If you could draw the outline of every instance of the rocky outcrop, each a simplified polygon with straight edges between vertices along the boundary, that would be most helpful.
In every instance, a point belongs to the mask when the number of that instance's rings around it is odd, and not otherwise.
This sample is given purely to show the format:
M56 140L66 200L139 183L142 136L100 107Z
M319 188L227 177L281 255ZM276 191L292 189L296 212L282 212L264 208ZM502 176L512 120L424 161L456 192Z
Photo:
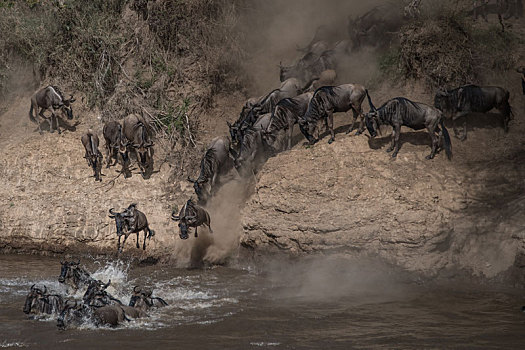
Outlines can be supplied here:
M426 160L430 141L426 132L403 130L401 138L403 144L397 160L392 160L384 150L390 137L370 141L364 136L355 137L339 134L334 144L328 145L325 138L311 148L300 146L269 160L258 177L256 188L244 211L242 246L259 251L285 251L293 255L314 252L362 252L380 257L410 270L432 275L442 270L460 269L475 275L495 277L523 264L524 240L524 220L519 213L525 202L523 176L523 156L516 141L521 131L521 125L516 125L509 135L504 135L501 129L495 128L480 129L469 134L469 140L463 143L453 139L454 153L453 161L448 161L443 152L433 160Z

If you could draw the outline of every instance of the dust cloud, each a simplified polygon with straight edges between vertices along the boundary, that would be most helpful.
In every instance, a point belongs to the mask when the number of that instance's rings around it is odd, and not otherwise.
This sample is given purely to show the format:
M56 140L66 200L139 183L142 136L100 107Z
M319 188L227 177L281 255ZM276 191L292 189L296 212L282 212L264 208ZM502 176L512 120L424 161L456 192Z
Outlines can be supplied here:
M285 1L280 0L254 2L252 7L246 9L245 14L239 24L239 30L243 33L245 50L249 53L245 65L245 69L250 78L251 87L247 90L254 96L263 94L269 90L279 86L279 61L284 65L292 65L302 54L296 49L306 47L314 37L318 28L323 25L335 42L341 40L348 39L348 19L361 15L376 6L387 2L383 0L362 1L352 0L332 0L328 1L300 0ZM371 53L358 55L350 57L344 62L340 75L340 83L347 82L359 83L369 77L370 61Z
M355 257L335 255L306 257L298 261L278 260L270 262L266 267L267 273L272 284L274 293L273 297L277 299L295 299L309 301L329 302L345 298L352 298L359 302L373 299L388 300L396 298L405 294L408 277L383 262L366 257Z

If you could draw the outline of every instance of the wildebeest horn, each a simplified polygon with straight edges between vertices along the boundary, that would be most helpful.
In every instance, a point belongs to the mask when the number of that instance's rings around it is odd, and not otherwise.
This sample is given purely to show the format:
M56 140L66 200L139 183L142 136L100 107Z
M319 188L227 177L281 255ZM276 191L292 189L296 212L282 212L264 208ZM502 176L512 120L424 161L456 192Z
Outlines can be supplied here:
M44 285L44 290L42 294L44 294L44 296L47 292L47 287L48 286Z
M110 278L107 284L102 284L101 288L102 287L104 289L106 289L111 284L111 280Z
M180 216L176 215L176 211L173 211L171 217L172 220L174 221L178 221L180 220Z
M226 121L227 124L230 129L232 126L232 124L228 121Z
M30 289L32 292L34 290L35 284L33 284Z
M137 294L141 292L140 288L138 291L137 292L137 288L139 288L138 286L134 286L133 291L133 292Z
M188 181L194 183L198 181L191 179L188 175L187 179Z

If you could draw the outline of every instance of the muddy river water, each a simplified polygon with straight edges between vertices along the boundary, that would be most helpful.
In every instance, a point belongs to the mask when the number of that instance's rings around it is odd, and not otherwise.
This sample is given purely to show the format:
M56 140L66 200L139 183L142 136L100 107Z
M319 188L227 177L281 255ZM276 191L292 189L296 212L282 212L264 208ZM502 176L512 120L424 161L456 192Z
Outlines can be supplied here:
M89 324L76 328L58 330L55 316L37 320L29 319L22 311L25 296L33 283L59 293L66 293L66 288L56 280L60 271L59 259L45 257L2 255L0 259L0 348L69 349L301 349L447 349L523 349L525 345L525 315L520 309L525 299L520 291L430 285L415 278L400 276L382 265L364 264L360 266L343 259L314 259L292 262L272 262L259 266L237 264L231 267L217 267L201 270L190 270L164 266L132 267L128 264L91 259L82 262L97 279L112 281L110 291L127 304L133 285L153 286L155 295L162 297L169 303L168 307L150 313L148 318L127 322L116 328L97 328Z

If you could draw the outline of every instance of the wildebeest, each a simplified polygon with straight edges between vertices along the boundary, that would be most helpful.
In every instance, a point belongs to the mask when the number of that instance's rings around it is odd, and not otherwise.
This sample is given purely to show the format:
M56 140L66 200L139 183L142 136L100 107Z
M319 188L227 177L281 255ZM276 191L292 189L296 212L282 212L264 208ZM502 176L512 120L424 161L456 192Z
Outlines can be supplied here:
M240 143L244 132L253 125L262 114L271 113L276 105L280 100L285 98L294 97L303 92L306 88L310 86L311 82L303 86L299 80L295 78L290 78L283 81L278 89L275 89L261 99L246 113L245 107L238 118L233 125L227 122L232 140L235 143Z
M493 14L497 15L499 20L505 19L506 20L512 17L519 18L523 16L523 0L479 0L474 2L473 7L471 13L476 21L480 15L486 22L488 21L487 17L489 14Z
M93 307L80 303L75 302L73 305L69 300L65 303L64 307L57 320L57 326L61 329L65 329L70 326L74 325L77 326L87 322L91 322L97 326L109 325L110 326L116 326L125 321L129 321L131 320L127 317L136 318L147 316L143 311L128 306L120 305L108 305L100 307Z
M39 116L48 121L50 128L50 132L53 132L53 118L55 122L58 133L62 133L59 126L56 112L58 110L69 119L73 119L73 114L71 105L75 100L72 94L69 99L65 99L59 89L55 86L50 85L43 88L36 92L31 98L31 104L29 114L30 120L38 124L40 134L42 134L41 123L40 124ZM51 115L48 119L43 113L47 110L51 111ZM33 109L35 113L33 116Z
M129 306L139 309L143 311L147 311L148 309L153 308L163 307L169 304L161 298L152 296L152 290L144 290L136 286L133 289L133 293L130 299Z
M353 19L351 18L348 19L348 33L353 43L353 49L359 49L365 46L374 46L379 47L387 45L394 37L394 33L396 33L404 22L402 7L394 3L384 5L375 7L362 15Z
M362 112L361 105L366 95L366 90L363 85L355 84L346 84L337 86L328 86L322 87L315 91L304 116L299 118L299 125L303 134L311 145L318 141L318 124L319 120L324 119L327 127L330 130L331 136L328 143L332 143L335 139L335 135L333 127L333 113L338 112L346 112L351 109L354 117L353 122L347 132L348 133L353 130L358 117L361 117L360 126L356 134L360 134L364 129L364 124L362 118Z
M443 114L437 109L428 105L411 101L405 98L399 97L390 100L385 103L378 109L375 108L367 92L368 99L371 111L365 115L366 125L371 136L375 137L380 126L386 124L393 126L392 137L392 143L387 152L393 151L392 158L396 157L400 148L399 138L400 136L401 126L406 126L416 130L420 130L426 128L432 141L431 152L426 158L430 159L434 158L439 146L439 138L443 135L443 145L448 158L451 159L452 154L450 138L448 132L443 123ZM440 137L435 134L438 133Z
M24 303L23 312L26 314L58 314L62 310L63 306L63 300L62 296L55 294L47 294L47 288L45 285L43 291L39 288L35 287L35 285L32 285Z
M438 91L434 100L434 106L440 110L448 117L452 119L455 136L459 134L454 122L458 118L463 117L473 112L485 113L493 109L497 109L503 116L503 125L505 132L508 132L508 124L511 119L512 111L509 101L509 92L505 89L500 87L490 86L481 87L474 85L466 85L455 89L446 91ZM463 135L459 138L462 140L466 139L467 135L466 119L463 124Z
M246 131L241 143L238 154L234 161L236 169L241 175L245 177L258 172L259 168L268 158L270 156L271 150L265 140L263 135L266 131L262 130L255 130L251 128Z
M72 262L64 261L60 261L61 265L61 271L58 280L61 283L65 283L70 286L75 290L79 289L81 285L87 286L94 280L86 270L79 266L80 261L75 262L71 261Z
M322 71L319 76L318 79L314 80L311 85L307 90L308 91L314 92L319 88L323 86L333 86L337 78L337 74L335 70L331 69L327 69L329 70Z
M87 161L89 166L94 170L94 176L96 181L102 181L100 177L103 157L98 148L99 143L99 139L96 133L94 133L91 129L87 129L89 130L81 137L81 141L84 147L86 152L84 157Z
M117 230L118 242L118 252L120 253L129 235L133 233L137 235L136 247L139 248L139 235L140 231L144 232L143 250L146 250L146 238L151 239L155 234L155 232L149 228L148 222L145 214L137 209L135 203L131 203L123 212L115 212L113 207L109 211L109 217L115 220ZM121 245L120 241L123 234L125 238Z
M122 132L122 125L117 121L110 121L104 124L103 131L103 136L105 140L105 144L107 164L107 168L109 168L111 164L111 160L114 159L114 165L118 164L118 154L122 157L123 171L126 166L128 161L127 141Z
M301 92L305 91L312 83L314 81L319 79L323 71L330 70L335 70L337 66L338 55L335 50L326 50L314 59L310 59L306 61L301 60L292 66L286 66L280 65L280 78L282 82L288 79L295 78L302 82L304 87ZM286 96L290 98L295 96Z
M106 305L124 305L121 301L114 297L109 293L106 290L111 283L110 279L106 284L99 280L93 280L88 286L83 296L83 301L86 305L98 307Z
M195 180L188 177L188 180L194 184L194 189L200 204L205 204L217 191L222 184L222 178L233 170L233 161L230 155L230 141L227 137L221 136L222 137L217 137L212 140L200 163L200 172L198 178Z
M210 233L213 233L211 226L211 221L210 216L206 210L194 203L192 199L190 198L181 209L178 215L176 215L176 210L172 211L171 219L174 221L179 221L178 225L180 229L179 235L181 239L189 239L188 229L191 227L195 227L195 237L199 237L197 231L198 226L204 225L208 227Z
M153 143L151 140L151 136L148 130L148 125L143 117L135 114L131 114L124 118L122 122L122 131L127 141L127 144L134 150L142 176L146 177L153 167Z
M274 151L276 150L275 145L276 143L285 145L282 139L286 131L287 146L286 149L291 149L292 145L293 126L297 123L299 118L305 114L309 103L313 95L313 92L308 92L293 98L282 99L277 105L272 114L268 125L263 134L263 136L266 142Z

